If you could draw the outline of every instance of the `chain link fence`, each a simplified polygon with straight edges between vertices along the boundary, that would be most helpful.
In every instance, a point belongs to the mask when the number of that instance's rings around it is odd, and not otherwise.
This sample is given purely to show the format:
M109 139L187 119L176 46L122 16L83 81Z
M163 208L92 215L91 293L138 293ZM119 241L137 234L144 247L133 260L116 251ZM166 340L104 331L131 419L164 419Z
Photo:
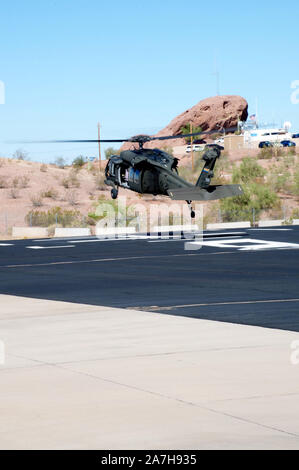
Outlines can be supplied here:
M282 220L284 224L292 224L292 222L294 211L290 208L284 205L278 210L256 210L255 208L234 210L224 210L218 209L216 218L218 223L233 222L249 221L253 227L258 225L259 221L264 220Z

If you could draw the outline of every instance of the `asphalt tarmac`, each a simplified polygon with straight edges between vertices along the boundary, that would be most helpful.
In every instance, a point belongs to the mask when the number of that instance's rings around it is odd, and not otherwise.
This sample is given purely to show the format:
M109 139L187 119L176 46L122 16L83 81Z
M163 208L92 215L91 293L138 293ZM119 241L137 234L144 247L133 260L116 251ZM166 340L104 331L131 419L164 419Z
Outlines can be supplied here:
M262 229L252 229L210 233L205 233L203 247L190 242L186 250L186 240L153 238L121 240L99 240L95 238L78 238L6 241L0 241L0 293L33 298L56 300L94 305L139 309L159 314L175 315L226 322L295 331L299 332L299 226Z

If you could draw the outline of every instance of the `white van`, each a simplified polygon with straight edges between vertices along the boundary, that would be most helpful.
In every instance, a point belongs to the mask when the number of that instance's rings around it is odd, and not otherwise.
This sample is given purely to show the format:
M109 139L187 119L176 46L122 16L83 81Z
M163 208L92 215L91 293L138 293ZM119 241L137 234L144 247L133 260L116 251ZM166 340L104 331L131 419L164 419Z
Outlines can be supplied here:
M186 153L190 153L192 149L195 152L204 150L205 146L204 144L194 144L191 149L191 145L187 145L186 149Z

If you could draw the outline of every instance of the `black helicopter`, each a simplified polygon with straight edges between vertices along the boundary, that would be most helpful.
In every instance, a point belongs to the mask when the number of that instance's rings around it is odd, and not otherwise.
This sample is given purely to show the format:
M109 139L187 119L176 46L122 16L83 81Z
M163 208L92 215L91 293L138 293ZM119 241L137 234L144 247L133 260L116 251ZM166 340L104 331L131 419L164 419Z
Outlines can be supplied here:
M213 171L216 161L220 157L223 147L216 144L207 144L202 155L204 165L195 186L178 175L178 164L179 160L166 152L157 148L153 149L144 148L145 143L156 140L165 140L197 136L201 134L210 134L221 131L218 129L213 131L205 131L189 134L181 134L173 136L159 136L137 135L127 139L73 140L56 140L51 142L59 143L63 142L88 143L93 142L118 143L129 142L138 144L138 148L121 151L119 155L112 155L109 159L105 169L105 184L111 187L111 197L115 200L118 196L118 188L122 187L142 194L165 195L174 200L185 200L189 205L191 216L193 219L195 215L191 205L192 201L206 201L241 195L243 191L240 185L236 184L230 185L211 185L211 180L214 175ZM225 131L232 131L237 129L228 129Z
M195 215L191 205L192 201L203 201L219 199L244 194L240 185L211 185L211 180L214 175L213 171L216 161L221 155L222 146L215 144L207 144L202 157L204 165L195 186L179 176L178 171L178 164L179 160L166 152L157 148L153 149L148 149L144 148L144 144L153 140L165 140L183 137L192 137L202 133L196 133L172 136L154 137L146 135L138 135L123 141L137 143L139 148L135 148L120 152L120 155L113 155L110 157L105 170L105 184L112 186L111 195L114 200L118 195L118 188L122 187L142 194L165 195L174 200L184 200L189 204L192 219Z

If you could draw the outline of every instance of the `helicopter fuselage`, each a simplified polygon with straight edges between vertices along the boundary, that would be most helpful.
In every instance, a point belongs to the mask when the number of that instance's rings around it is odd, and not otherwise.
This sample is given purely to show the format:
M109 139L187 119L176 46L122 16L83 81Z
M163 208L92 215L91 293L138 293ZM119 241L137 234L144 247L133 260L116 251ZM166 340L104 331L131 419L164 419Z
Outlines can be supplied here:
M107 164L105 171L105 183L112 187L111 194L112 198L116 199L118 195L118 187L122 187L142 194L165 195L175 200L185 200L189 205L191 212L191 217L196 216L191 206L191 202L196 200L201 201L206 201L241 195L243 191L240 185L211 185L211 180L215 174L213 172L216 161L220 156L223 147L214 144L206 145L204 153L202 157L204 164L195 186L179 176L177 168L178 164L178 159L159 149L143 149L123 151L118 155L111 156Z
M179 177L177 170L178 160L167 153L158 149L142 149L138 150L130 150L121 152L120 155L115 155L110 158L105 170L106 184L115 187L122 187L142 194L167 195L167 191L171 188L177 188L192 187L192 184Z

